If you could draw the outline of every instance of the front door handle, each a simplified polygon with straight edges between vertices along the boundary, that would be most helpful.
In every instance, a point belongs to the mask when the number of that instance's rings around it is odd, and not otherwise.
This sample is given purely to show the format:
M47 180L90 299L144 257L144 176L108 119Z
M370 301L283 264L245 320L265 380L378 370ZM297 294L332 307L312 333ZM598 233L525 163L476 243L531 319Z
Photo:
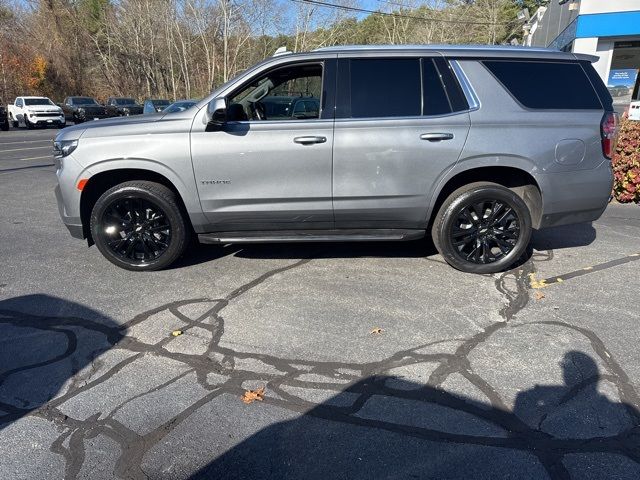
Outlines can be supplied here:
M454 135L450 133L425 133L420 136L420 139L425 140L432 142L437 142L445 140L450 140L454 138Z
M305 145L312 144L316 144L325 143L327 139L323 136L303 136L299 137L295 137L293 142Z

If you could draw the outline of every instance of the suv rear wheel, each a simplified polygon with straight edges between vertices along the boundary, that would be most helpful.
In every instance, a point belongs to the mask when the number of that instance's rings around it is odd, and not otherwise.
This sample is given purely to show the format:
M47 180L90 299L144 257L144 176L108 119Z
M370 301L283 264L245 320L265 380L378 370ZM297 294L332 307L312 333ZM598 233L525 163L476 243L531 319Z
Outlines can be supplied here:
M114 186L99 197L93 208L90 221L91 234L98 249L109 261L120 267L130 270L158 270L169 266L184 252L189 236L186 222L174 192L163 185L147 181L130 181Z
M467 185L456 190L447 198L436 215L432 229L432 234L435 246L449 264L455 268L464 272L484 274L493 273L505 270L522 256L530 240L532 228L529 209L522 199L510 189L498 184L487 182L479 182Z

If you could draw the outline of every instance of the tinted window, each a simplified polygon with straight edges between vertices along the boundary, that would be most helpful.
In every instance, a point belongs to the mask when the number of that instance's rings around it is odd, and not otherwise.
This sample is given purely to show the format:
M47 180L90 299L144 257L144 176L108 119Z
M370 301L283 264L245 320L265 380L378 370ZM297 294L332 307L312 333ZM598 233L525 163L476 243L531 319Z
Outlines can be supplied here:
M423 115L438 115L450 113L452 110L439 73L432 59L423 59L423 82L424 88L423 111Z
M130 105L135 104L135 100L130 98L122 98L120 99L115 99L114 102L115 104L120 105Z
M486 66L523 106L534 109L602 109L601 103L586 74L578 63L517 61L484 61Z
M74 97L73 96L72 101L74 105L93 105L97 104L96 102L93 98L87 97Z
M350 64L351 118L420 116L421 112L421 97L420 64L419 59L353 59Z
M45 98L33 98L31 99L25 99L25 105L33 106L36 105L53 105L53 104L49 99Z
M590 62L580 62L583 68L590 80L592 84L598 93L601 101L605 109L609 111L614 111L613 100L606 86Z

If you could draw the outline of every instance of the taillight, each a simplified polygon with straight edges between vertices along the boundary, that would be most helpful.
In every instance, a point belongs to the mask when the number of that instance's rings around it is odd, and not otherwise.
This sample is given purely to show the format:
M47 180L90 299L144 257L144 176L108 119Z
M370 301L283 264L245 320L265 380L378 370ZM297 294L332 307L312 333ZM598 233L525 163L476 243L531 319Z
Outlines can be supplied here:
M601 123L601 132L603 153L608 159L612 158L615 150L617 138L619 130L619 117L617 113L611 112L606 112Z

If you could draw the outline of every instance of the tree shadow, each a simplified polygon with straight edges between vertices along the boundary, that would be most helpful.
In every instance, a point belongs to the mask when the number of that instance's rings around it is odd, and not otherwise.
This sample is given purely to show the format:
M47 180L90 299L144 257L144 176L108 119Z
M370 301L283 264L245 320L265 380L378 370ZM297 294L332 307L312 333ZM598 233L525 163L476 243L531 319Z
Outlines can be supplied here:
M612 381L609 377L600 375L595 361L583 352L567 352L561 363L565 384L535 387L517 394L512 412L495 400L490 404L466 396L388 376L373 376L352 384L319 405L308 402L303 394L293 392L280 382L266 387L272 394L254 408L282 407L304 413L298 418L268 426L230 449L194 474L191 479L242 479L259 478L300 479L338 478L342 479L427 478L431 479L452 478L605 478L637 478L640 473L640 414L632 405L610 400L596 389L599 382ZM471 373L467 378L471 385L485 391L491 387ZM318 385L310 384L305 388L317 393Z
M68 388L76 381L73 377L95 359L114 345L123 337L118 325L111 319L83 305L43 294L22 296L0 301L0 423L0 430L36 409L42 406Z

